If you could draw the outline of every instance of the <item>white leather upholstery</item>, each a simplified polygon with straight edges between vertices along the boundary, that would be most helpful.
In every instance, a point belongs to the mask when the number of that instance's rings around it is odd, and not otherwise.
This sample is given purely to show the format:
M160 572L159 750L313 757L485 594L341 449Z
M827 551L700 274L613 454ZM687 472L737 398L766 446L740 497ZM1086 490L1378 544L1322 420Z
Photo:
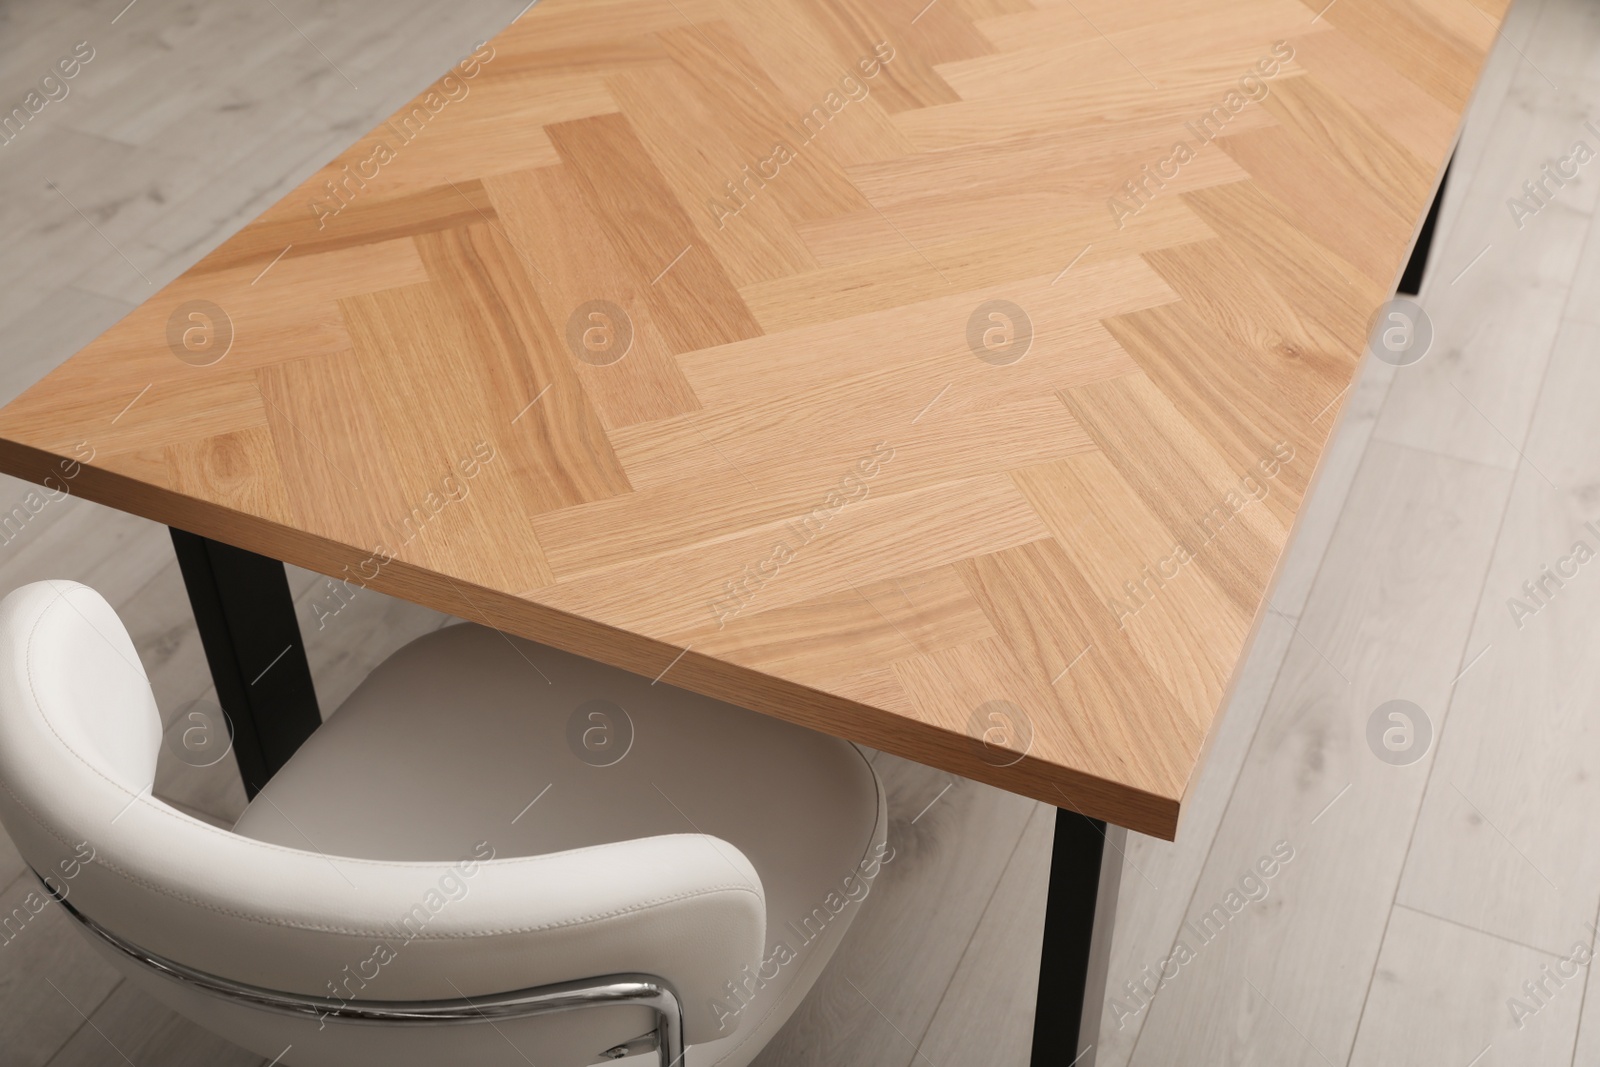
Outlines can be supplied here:
M500 855L529 855L686 832L707 834L733 857L749 858L764 887L769 929L763 959L781 938L799 957L766 970L775 976L744 1011L725 989L744 964L720 975L713 998L722 1000L724 1013L713 1012L711 998L684 996L691 1043L739 1026L739 1035L691 1050L690 1064L744 1064L799 1002L841 937L881 861L885 829L883 802L876 778L858 750L846 743L586 660L471 625L456 625L414 641L378 668L265 788L239 820L236 832L284 844L312 842L331 853L395 859L467 855L476 843L488 840ZM624 709L633 727L630 748L611 766L594 766L575 755L569 726L573 710L600 700ZM804 947L789 925L805 918L819 935ZM613 743L626 743L618 722Z
M875 776L854 746L474 626L453 626L412 643L379 668L270 783L230 833L193 819L149 796L161 729L137 654L113 611L94 591L71 582L26 586L0 602L0 816L31 866L49 874L84 841L95 855L65 887L77 909L130 941L199 970L266 988L368 1000L470 997L630 970L664 976L683 996L691 1065L744 1065L798 1003L837 944L884 857L885 811ZM387 1032L329 1022L324 1029L230 1006L141 973L134 975L180 1010L269 1058L294 1041L284 1064L590 1063L598 1051L651 1029L642 1009L610 1009L508 1023ZM634 725L632 748L612 767L587 764L566 741L573 708L596 698L622 706Z

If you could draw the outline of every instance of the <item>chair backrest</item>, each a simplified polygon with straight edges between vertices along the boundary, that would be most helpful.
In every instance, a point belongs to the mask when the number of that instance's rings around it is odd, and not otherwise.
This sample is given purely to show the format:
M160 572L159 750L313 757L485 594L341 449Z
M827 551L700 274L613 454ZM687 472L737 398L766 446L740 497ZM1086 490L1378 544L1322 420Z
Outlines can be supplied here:
M74 582L53 581L24 586L0 601L0 817L28 864L81 913L130 943L199 971L284 993L347 996L334 984L373 956L375 943L393 943L407 914L467 880L471 889L432 916L423 935L408 938L392 964L362 982L362 1000L420 1000L478 996L613 973L638 972L666 977L691 1007L725 994L724 983L761 956L765 916L760 879L735 847L704 835L668 835L532 857L445 857L425 863L334 857L257 841L193 818L151 795L162 734L160 717L136 649L113 609L94 590ZM685 1035L690 1042L718 1036L708 1014L690 1008Z

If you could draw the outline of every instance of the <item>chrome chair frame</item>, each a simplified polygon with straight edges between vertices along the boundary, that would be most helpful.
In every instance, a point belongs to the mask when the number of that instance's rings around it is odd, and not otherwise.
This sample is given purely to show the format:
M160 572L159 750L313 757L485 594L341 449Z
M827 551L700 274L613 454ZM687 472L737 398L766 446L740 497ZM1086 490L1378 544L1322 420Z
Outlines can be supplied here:
M352 1023L397 1026L457 1025L515 1019L609 1005L641 1004L656 1011L657 1030L598 1053L600 1058L617 1059L656 1047L661 1067L682 1067L684 1060L682 1004L675 990L665 978L639 973L620 973L473 998L421 1001L345 1000L265 989L202 972L150 952L118 936L78 911L44 878L33 872L48 893L80 926L138 964L179 983L257 1009L298 1017L333 1018Z

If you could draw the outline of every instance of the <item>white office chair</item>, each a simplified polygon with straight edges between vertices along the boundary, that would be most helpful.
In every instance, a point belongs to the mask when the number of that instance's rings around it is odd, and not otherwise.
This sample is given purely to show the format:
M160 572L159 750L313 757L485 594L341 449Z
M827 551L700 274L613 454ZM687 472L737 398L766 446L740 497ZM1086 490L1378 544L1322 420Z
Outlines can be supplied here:
M190 817L150 795L163 728L135 647L111 607L89 587L59 580L24 586L0 601L0 817L29 865L108 959L139 986L187 1017L262 1056L300 1067L453 1064L570 1067L615 1061L729 1067L747 1064L796 1008L847 929L888 852L884 795L873 771L855 746L477 626L455 625L416 640L382 664L255 798L231 832Z

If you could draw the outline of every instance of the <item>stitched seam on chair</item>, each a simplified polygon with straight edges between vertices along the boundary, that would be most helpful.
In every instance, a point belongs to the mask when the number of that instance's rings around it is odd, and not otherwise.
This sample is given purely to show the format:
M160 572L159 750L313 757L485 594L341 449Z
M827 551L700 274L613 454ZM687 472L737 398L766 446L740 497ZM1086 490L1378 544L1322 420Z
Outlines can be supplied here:
M231 840L248 842L250 847L267 851L299 856L313 856L355 866L368 866L389 869L413 869L448 865L441 861L390 861L329 855L279 845L220 828L183 814L155 799L152 794L149 810L160 816L207 833ZM107 776L60 735L42 711L42 704L33 681L31 650L34 634L46 614L57 606L64 594L58 594L58 600L46 606L30 631L25 656L29 690L33 697L40 720L66 751L107 784L137 800L140 794L128 792L123 785ZM509 864L514 861L534 862L552 859L555 855L568 856L611 848L612 844L602 844L538 856L508 857L500 862ZM707 837L700 834L665 834L636 840L658 839L673 837Z
M249 847L296 856L314 856L352 865L407 869L440 866L445 861L396 861L374 860L356 857L334 856L302 850L263 841L217 827L185 815L152 797L151 810L157 815L226 839L249 842ZM123 785L107 776L60 735L42 712L42 703L33 682L31 648L35 631L42 622L44 615L60 603L59 599L47 606L30 630L25 657L30 692L40 713L39 718L66 751L107 784L137 800L140 793L129 793ZM568 850L558 855L575 855L612 847L606 844ZM510 857L500 862L547 860L556 853L540 856ZM707 835L687 834L657 835L657 837L698 837Z
M483 937L539 932L612 919L680 902L727 893L742 893L760 900L764 898L747 885L730 883L693 890L640 902L624 907L532 926L472 930L437 934L419 933L408 939L447 941ZM92 862L130 883L158 894L207 911L270 927L367 937L389 936L393 930L373 930L273 919L225 908L173 891L144 879L97 856ZM1 780L0 787L50 836L67 848L73 844L58 833Z
M763 901L763 896L747 884L727 883L636 903L622 908L526 927L468 931L451 934L418 934L413 940L451 940L542 931L606 920L682 901L729 892L741 892ZM384 932L271 919L218 906L175 891L142 878L97 856L94 862L132 884L158 894L218 914L266 926L348 934L354 936L381 936ZM31 651L34 637L45 616L59 604L66 594L57 593L57 598L42 610L29 631L24 657L29 690L41 721L67 752L113 788L127 791L83 757L56 730L42 710L42 703L33 680ZM321 855L251 839L181 815L158 801L153 810L180 823L251 843L247 846L299 856ZM65 847L75 847L8 787L9 783L0 778L0 786L39 827ZM340 861L357 865L406 870L444 865L439 862L417 862L405 863L338 857ZM509 865L518 861L530 866L561 857L612 847L606 844L544 856L512 857L500 862ZM704 837L680 834L661 837Z

